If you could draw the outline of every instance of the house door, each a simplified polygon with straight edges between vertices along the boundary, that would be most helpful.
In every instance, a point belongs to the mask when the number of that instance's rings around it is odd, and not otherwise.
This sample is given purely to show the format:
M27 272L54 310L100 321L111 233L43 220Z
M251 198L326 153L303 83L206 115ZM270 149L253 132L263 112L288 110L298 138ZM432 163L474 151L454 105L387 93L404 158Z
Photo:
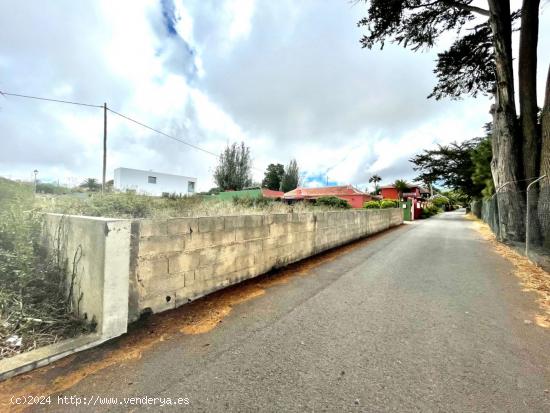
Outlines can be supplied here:
M412 201L409 199L406 200L401 202L401 206L403 210L403 219L406 221L411 221L412 219Z

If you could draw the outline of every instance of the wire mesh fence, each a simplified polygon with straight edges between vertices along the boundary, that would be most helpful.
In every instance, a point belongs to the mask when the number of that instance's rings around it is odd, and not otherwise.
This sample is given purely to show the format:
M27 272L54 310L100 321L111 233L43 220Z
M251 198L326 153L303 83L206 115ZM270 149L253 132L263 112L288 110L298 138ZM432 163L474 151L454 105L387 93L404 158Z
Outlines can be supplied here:
M550 177L543 177L538 179L534 179L521 191L513 191L507 190L499 191L490 198L473 202L471 206L472 213L489 225L496 237L501 241L516 244L522 244L527 254L550 256Z

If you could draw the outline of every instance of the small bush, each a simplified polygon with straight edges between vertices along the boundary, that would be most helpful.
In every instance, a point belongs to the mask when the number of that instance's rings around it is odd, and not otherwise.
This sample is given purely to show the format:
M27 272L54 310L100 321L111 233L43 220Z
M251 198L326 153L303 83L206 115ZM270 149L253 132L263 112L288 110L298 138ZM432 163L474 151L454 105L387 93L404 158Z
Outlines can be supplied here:
M436 206L432 204L429 204L427 207L423 208L421 217L424 218L428 218L439 213L440 211L440 209Z
M269 198L261 197L256 197L248 196L246 197L235 197L232 199L233 205L248 208L257 208L266 207L275 202Z
M70 189L65 187L49 183L37 183L36 188L36 192L38 193L49 194L66 194L70 192Z
M435 196L430 202L438 208L442 208L449 204L450 203L448 198L444 196Z
M380 202L380 206L382 209L391 208L395 208L399 207L399 202L395 200L383 200Z
M347 202L349 201L333 196L322 196L324 197L317 198L315 201L315 205L318 206L324 206L334 208L338 208L347 209L351 208L351 205Z
M380 201L373 200L364 203L363 208L368 209L379 209L380 207Z

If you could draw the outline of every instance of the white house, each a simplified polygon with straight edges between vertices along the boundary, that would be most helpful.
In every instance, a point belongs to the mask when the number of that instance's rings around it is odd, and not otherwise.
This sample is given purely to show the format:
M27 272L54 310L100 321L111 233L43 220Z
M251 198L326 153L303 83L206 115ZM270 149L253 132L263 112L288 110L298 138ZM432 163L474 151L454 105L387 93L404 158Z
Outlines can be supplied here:
M126 168L117 168L114 172L114 188L121 191L133 190L138 193L156 196L161 196L165 194L191 195L195 193L197 179L195 178L158 172Z

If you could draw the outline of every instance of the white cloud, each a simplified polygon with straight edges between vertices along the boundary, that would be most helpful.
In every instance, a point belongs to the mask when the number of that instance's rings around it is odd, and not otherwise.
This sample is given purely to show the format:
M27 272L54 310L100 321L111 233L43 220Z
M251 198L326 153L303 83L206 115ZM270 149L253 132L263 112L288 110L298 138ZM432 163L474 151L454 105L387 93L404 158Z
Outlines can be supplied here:
M61 0L36 7L27 2L0 3L0 23L5 41L0 43L0 69L10 75L0 79L0 90L101 104L105 101L113 108L170 134L218 154L228 142L244 140L251 148L255 164L254 179L261 180L263 169L271 162L286 163L294 157L308 178L328 173L330 181L365 185L371 173L382 173L385 180L414 176L407 159L428 146L480 136L482 126L488 119L489 99L437 102L425 99L435 82L432 72L436 51L414 53L390 45L383 51L361 49L358 42L362 31L355 26L366 10L362 3L352 7L347 1L318 1L190 0L157 1L135 0L80 2ZM0 154L0 175L30 177L29 172L38 167L43 177L76 180L89 176L101 176L102 110L0 97L3 150ZM186 174L199 177L199 189L207 189L213 184L211 176L217 159L109 114L108 176L116 167L123 166ZM540 67L548 64L549 57L543 53L550 40L547 31L549 15L547 6L541 18Z

